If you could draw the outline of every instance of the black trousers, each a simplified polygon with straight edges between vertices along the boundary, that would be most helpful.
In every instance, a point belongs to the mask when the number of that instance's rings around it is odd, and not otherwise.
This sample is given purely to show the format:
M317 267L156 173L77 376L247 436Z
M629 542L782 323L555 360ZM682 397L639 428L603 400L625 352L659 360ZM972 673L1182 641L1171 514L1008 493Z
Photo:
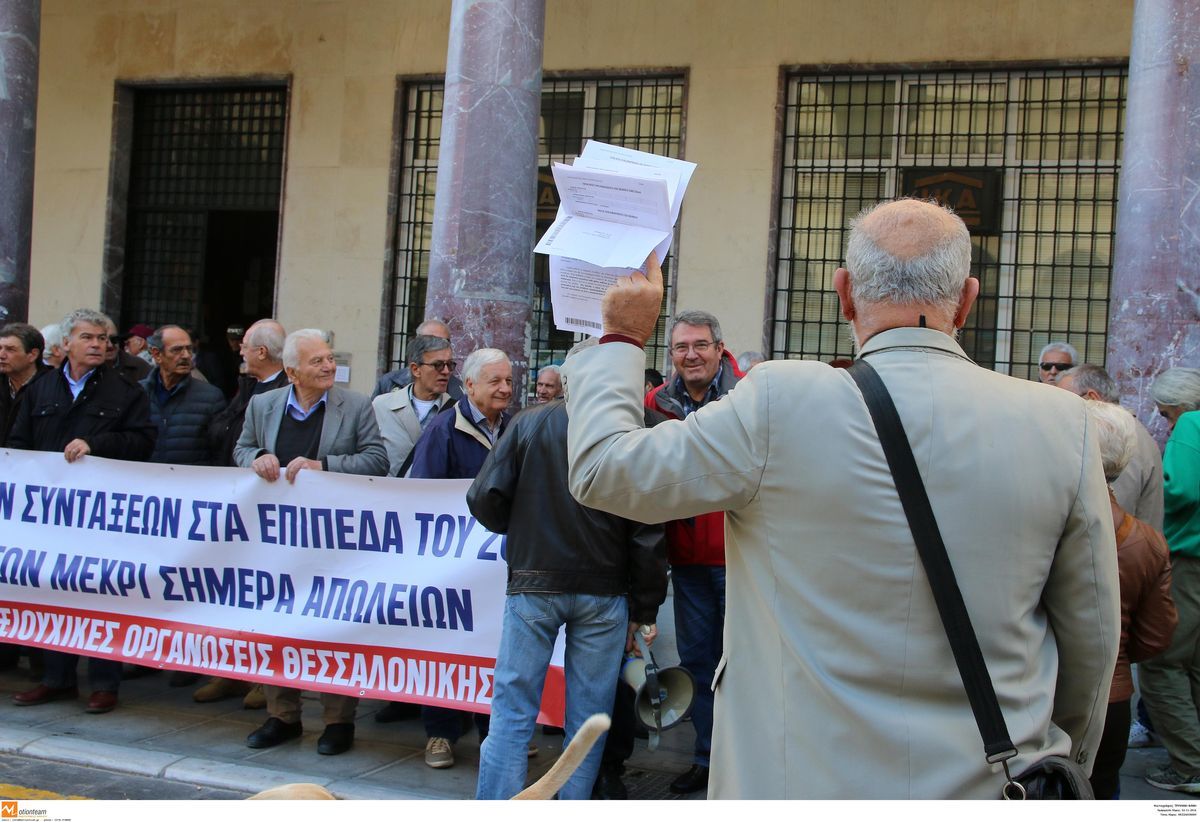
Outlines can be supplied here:
M1117 799L1119 795L1120 783L1120 771L1126 756L1131 718L1130 699L1109 703L1102 737L1095 756L1093 770L1090 782L1097 800Z

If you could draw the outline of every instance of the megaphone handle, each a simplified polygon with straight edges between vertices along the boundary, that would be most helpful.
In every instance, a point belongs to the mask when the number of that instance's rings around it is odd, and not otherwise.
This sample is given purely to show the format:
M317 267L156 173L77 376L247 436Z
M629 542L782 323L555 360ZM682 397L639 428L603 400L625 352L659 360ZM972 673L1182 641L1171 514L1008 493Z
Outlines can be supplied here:
M661 730L661 692L657 675L658 670L656 662L641 632L636 632L636 636L645 660L648 660L644 670L646 679L644 687L649 698L654 717L654 728L649 730L648 750L654 751L657 747Z

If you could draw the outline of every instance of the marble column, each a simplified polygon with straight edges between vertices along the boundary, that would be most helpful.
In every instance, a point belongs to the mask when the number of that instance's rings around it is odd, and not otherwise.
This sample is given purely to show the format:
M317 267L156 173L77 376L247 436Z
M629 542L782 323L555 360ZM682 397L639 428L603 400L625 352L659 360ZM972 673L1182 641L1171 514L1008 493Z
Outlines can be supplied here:
M1107 368L1120 386L1122 401L1162 441L1167 429L1158 416L1148 390L1157 374L1175 365L1200 367L1200 6L1193 0L1137 0L1134 14L1110 311Z
M452 7L426 310L426 317L442 318L450 325L456 358L461 362L470 351L480 347L496 347L508 353L514 364L514 402L519 401L528 362L527 340L533 305L532 249L535 244L535 213L545 0L454 0Z
M40 0L4 0L0 5L0 180L4 181L0 186L0 323L27 320L30 262L40 25Z

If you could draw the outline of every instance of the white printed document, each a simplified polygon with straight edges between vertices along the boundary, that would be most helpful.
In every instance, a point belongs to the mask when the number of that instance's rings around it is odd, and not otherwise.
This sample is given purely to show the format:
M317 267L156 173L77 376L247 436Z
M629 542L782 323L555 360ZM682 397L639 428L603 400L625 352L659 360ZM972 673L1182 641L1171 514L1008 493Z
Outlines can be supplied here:
M572 165L557 164L552 168L561 203L556 220L534 250L549 255L552 310L557 329L597 335L601 333L600 299L616 278L641 267L651 251L656 251L660 261L667 257L686 188L697 164L591 141Z

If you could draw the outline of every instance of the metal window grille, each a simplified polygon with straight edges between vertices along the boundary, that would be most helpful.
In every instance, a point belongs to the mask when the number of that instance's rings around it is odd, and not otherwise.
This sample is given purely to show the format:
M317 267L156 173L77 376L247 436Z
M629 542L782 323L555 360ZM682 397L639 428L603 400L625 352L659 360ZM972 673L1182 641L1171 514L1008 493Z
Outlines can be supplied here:
M197 328L201 319L208 213L217 210L278 211L281 193L287 90L279 86L135 89L129 189L124 296L122 303L123 324L142 321L153 325L172 322Z
M558 204L548 172L551 162L567 162L579 153L588 138L677 158L682 154L685 80L680 75L635 77L548 79L543 82L540 126L538 237L549 227ZM405 83L400 92L404 107L394 253L388 336L390 369L402 366L408 334L422 321L425 305L443 99L443 83L436 81ZM551 310L547 261L543 255L534 255L535 292L531 330L531 374L544 364L559 362L581 336L555 330ZM650 358L661 369L667 360L664 329L674 278L677 240L664 266L667 290L656 336L647 347Z
M844 263L850 220L860 209L876 201L905 194L933 194L957 207L972 230L972 273L980 279L982 294L960 338L966 351L980 364L1019 376L1032 377L1042 345L1052 341L1070 341L1089 362L1104 363L1108 306L1127 69L1107 67L825 75L798 73L787 78L780 182L779 225L772 342L773 356L829 359L852 356L851 339L842 323L832 282L834 271Z

